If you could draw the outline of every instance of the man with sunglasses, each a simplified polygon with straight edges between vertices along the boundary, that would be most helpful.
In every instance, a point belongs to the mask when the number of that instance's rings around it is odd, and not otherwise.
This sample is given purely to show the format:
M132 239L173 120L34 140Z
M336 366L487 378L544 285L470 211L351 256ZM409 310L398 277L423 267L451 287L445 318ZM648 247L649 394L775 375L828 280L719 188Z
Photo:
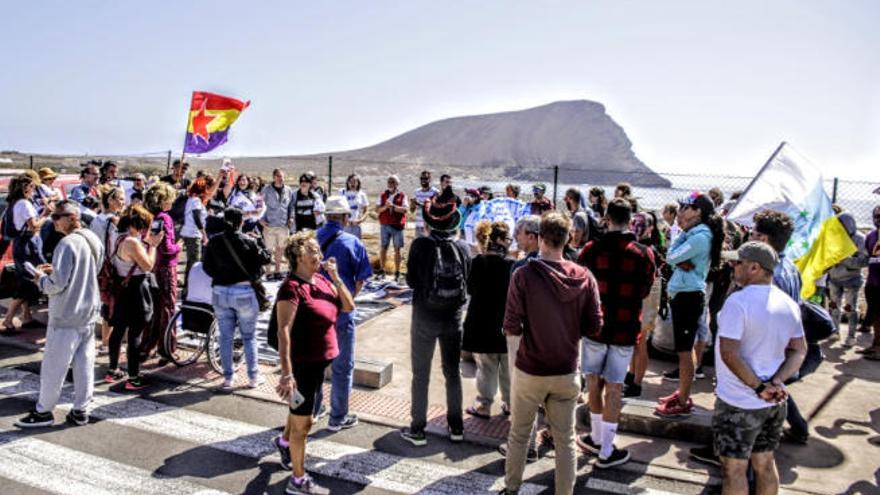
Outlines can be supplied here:
M95 341L94 327L99 315L101 303L98 289L97 276L103 255L103 246L97 236L81 225L79 206L72 201L60 201L51 217L56 231L64 237L53 252L53 264L31 269L36 284L49 298L46 340L40 374L40 394L34 410L16 422L17 427L26 428L48 426L54 423L53 410L59 399L68 368L73 363L74 397L73 409L67 415L67 422L83 426L89 422L87 407L91 401L94 389Z
M777 493L779 482L773 454L782 436L787 407L786 402L788 395L784 382L797 372L807 352L799 305L773 283L773 274L780 260L776 251L765 242L751 241L744 244L735 252L728 252L725 257L734 263L734 281L741 289L730 295L718 315L718 331L715 350L717 378L715 411L712 425L716 453L720 456L723 474L723 494L748 494L747 468L750 463L755 470L757 493Z

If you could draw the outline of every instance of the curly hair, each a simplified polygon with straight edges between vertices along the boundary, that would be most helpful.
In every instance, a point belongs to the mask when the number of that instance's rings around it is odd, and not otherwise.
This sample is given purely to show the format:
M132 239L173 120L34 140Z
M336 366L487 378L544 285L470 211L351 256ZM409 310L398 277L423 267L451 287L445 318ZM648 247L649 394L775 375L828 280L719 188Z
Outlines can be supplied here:
M489 236L492 230L492 223L488 220L484 219L479 221L474 228L474 237L481 251L484 252L489 243Z
M144 205L149 211L155 215L162 211L162 205L170 199L175 199L177 195L177 191L169 184L161 181L154 184L147 189L144 195Z
M191 197L197 197L201 200L203 204L206 204L210 198L210 194L214 181L210 176L203 176L195 179L189 187L188 194Z
M778 252L783 252L794 230L794 223L790 216L782 212L771 210L762 210L754 215L753 220L755 230L767 236L771 247Z
M7 202L10 206L19 200L25 198L25 192L30 185L35 185L37 184L31 176L27 174L21 174L11 179L9 186L9 192L7 198Z
M315 231L310 229L304 229L288 237L288 239L284 251L284 256L288 261L290 268L290 272L294 272L297 267L297 259L305 254L305 247L311 239L317 243L317 239Z

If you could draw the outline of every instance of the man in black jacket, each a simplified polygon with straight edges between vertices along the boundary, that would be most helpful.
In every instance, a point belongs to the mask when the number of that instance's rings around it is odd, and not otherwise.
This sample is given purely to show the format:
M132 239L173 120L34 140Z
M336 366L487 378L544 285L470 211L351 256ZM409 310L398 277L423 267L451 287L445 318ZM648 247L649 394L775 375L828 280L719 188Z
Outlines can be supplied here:
M224 377L223 389L232 390L234 371L232 360L233 350L233 339L237 323L243 340L249 380L247 388L255 388L265 380L258 374L257 360L256 323L259 311L258 303L251 282L259 279L262 273L262 267L272 261L271 255L265 248L260 240L242 233L241 228L243 221L242 211L236 208L227 208L224 213L227 228L223 233L212 237L208 244L203 263L204 270L212 278L213 296L213 304L220 332L220 351Z
M401 436L414 445L422 446L427 444L425 432L431 364L436 343L439 339L443 373L446 382L447 408L447 421L451 442L463 442L462 389L459 368L462 335L461 331L462 309L467 300L467 281L471 264L467 245L454 238L460 220L455 195L448 189L422 210L429 235L414 240L409 251L406 279L413 292L413 304L411 324L411 351L412 369L411 426L401 431Z

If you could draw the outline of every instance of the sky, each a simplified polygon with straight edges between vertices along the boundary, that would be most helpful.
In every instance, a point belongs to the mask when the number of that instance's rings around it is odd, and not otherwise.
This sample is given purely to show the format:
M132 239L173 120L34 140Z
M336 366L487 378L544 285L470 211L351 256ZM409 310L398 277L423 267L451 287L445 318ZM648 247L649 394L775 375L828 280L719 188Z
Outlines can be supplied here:
M191 91L206 90L250 100L252 104L232 128L229 142L216 153L225 156L324 153L368 146L442 118L523 109L560 100L586 99L600 102L627 134L638 157L656 171L742 175L754 174L783 139L831 174L880 181L880 2L870 0L824 1L493 1L432 1L236 2L228 1L78 2L0 0L0 99L0 150L46 153L135 154L181 149Z

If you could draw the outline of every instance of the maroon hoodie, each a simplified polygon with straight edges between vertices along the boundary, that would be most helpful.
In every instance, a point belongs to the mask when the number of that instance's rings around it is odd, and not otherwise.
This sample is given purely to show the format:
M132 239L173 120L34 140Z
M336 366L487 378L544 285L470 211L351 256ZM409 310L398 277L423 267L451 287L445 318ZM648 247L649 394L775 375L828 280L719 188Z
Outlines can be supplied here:
M516 367L528 374L538 376L566 375L576 372L580 338L598 333L603 326L597 282L587 269L569 261L549 261L535 258L513 273L508 293L503 327L507 335L523 335L516 358Z

